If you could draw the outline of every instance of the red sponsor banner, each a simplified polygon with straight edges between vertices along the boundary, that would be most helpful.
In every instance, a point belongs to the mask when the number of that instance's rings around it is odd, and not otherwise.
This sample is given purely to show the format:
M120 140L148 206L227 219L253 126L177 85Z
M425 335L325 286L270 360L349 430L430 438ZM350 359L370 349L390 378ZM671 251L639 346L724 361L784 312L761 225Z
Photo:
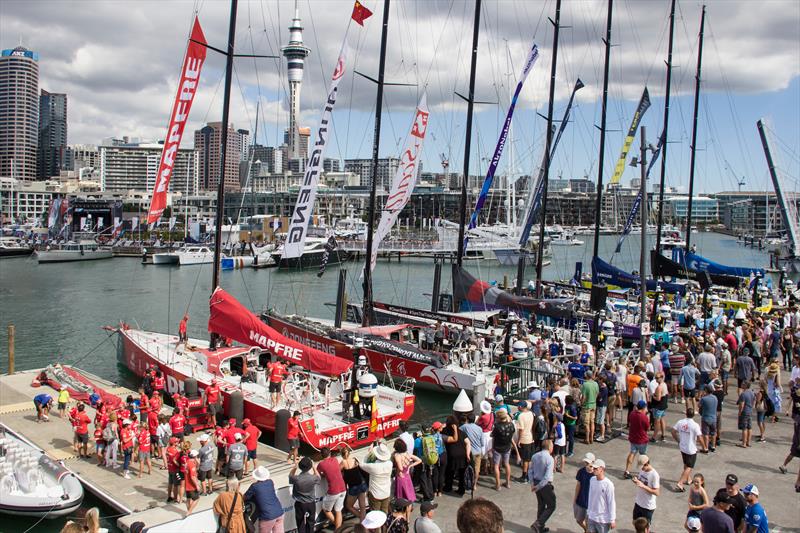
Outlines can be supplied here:
M263 322L223 289L217 287L210 300L210 315L208 325L208 330L246 345L262 347L271 353L293 364L297 364L310 371L328 376L336 376L349 370L352 366L352 362L304 345L285 336Z
M166 206L166 195L184 130L196 92L202 67L206 57L206 41L198 18L195 19L181 72L181 77L173 107L158 170L156 177L146 223L151 224L159 220Z

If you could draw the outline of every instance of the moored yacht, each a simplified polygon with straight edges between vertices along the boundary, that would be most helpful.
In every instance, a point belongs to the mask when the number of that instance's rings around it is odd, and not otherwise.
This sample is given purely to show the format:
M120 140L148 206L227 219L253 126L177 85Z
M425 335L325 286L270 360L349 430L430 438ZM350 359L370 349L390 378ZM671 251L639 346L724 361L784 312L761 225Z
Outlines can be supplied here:
M21 257L30 255L33 251L32 247L26 244L18 237L0 237L0 258L15 257Z
M47 263L85 261L105 259L109 259L113 257L112 250L110 247L101 246L93 241L82 240L77 242L69 242L58 245L48 245L43 249L36 251L36 256L39 263Z

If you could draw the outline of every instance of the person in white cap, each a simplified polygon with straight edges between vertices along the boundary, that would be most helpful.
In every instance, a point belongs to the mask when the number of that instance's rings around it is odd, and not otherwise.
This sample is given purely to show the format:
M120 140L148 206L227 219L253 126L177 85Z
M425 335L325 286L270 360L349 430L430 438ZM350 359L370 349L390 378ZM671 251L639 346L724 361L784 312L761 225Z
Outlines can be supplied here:
M370 450L375 458L375 462L371 463L361 463L360 468L369 474L369 481L368 500L371 509L383 512L385 522L385 520L390 508L391 484L391 477L393 466L391 459L391 452L385 441L382 440L376 444L374 442ZM369 516L369 512L365 519Z
M596 459L594 453L588 452L583 456L583 462L584 466L577 471L575 476L576 482L575 490L573 500L573 515L577 523L583 530L586 533L587 529L587 513L590 482L594 475L594 470L593 463Z
M492 411L492 407L489 401L485 400L480 403L481 415L477 418L476 423L481 429L483 433L483 440L484 460L482 464L483 474L491 471L491 458L492 440L491 436L495 421L495 416Z
M588 533L607 533L616 528L616 513L615 490L614 484L605 475L606 463L601 459L596 459L593 463L595 476L590 481L587 516L588 520L587 529Z
M374 510L367 513L364 519L360 524L370 532L380 532L387 519L387 515L385 512L378 510Z
M198 459L199 451L193 448L189 453L189 457L186 463L185 484L185 491L187 510L186 515L191 514L199 501L200 489L201 484L198 475Z
M210 436L206 433L202 433L198 439L200 445L198 461L199 461L198 474L198 478L201 483L200 492L203 496L213 493L213 481L212 472L215 460L214 455L214 445L211 441Z
M759 502L759 490L757 486L753 484L748 484L741 490L746 498L748 504L744 516L744 521L747 533L768 533L769 531L767 515L763 507Z
M247 457L247 449L243 441L243 434L238 432L234 436L235 442L229 446L226 455L227 459L226 476L226 483L235 476L237 480L241 480L243 476L243 471L246 455Z
M539 385L536 380L531 380L528 384L528 403L534 415L537 416L541 414L542 400L542 392Z

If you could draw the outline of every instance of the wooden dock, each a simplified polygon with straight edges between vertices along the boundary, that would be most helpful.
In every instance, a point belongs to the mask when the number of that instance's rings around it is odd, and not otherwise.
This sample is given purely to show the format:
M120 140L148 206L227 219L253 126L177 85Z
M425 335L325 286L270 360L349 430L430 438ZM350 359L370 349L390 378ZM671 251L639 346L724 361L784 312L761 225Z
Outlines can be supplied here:
M151 475L143 474L143 478L137 478L138 464L133 462L131 469L131 479L124 479L120 469L110 469L97 465L96 459L79 459L72 449L73 430L68 420L59 418L56 410L51 411L49 423L37 423L33 397L44 392L56 398L58 392L48 387L32 387L31 383L41 370L30 370L0 377L0 416L4 424L42 449L51 457L60 461L78 476L85 488L123 515L118 520L117 527L127 532L131 524L140 521L150 528L183 519L186 511L185 504L166 503L167 472L155 465ZM288 486L288 475L291 465L287 464L285 452L259 442L258 453L258 463L268 467L276 487ZM124 399L128 394L137 394L131 390L81 370L81 373L103 389ZM201 497L192 517L208 516L214 500L213 496ZM249 475L243 482L243 491L249 486L251 480ZM217 476L215 488L220 487L223 483ZM86 411L93 419L95 411L90 408Z

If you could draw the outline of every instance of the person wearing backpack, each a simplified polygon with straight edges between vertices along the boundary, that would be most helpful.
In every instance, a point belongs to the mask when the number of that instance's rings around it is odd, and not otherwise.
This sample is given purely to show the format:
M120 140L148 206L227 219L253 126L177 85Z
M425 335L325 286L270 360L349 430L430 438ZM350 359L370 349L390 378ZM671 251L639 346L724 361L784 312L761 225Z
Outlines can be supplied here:
M462 415L461 421L462 423L459 429L466 435L470 442L471 460L471 465L473 469L473 483L468 485L467 490L477 485L480 474L483 456L485 452L483 446L483 430L476 424L474 415Z
M437 421L432 424L431 428L433 432L431 435L436 445L436 451L438 456L437 461L433 466L432 471L433 485L435 496L440 497L443 489L446 469L447 467L448 458L441 431L444 426L441 422ZM423 451L424 449L424 441L423 442Z
M439 458L435 440L428 429L423 428L422 434L415 434L414 447L414 454L420 459L422 464L413 470L416 484L423 497L423 501L433 500L434 496L433 479L433 472Z

